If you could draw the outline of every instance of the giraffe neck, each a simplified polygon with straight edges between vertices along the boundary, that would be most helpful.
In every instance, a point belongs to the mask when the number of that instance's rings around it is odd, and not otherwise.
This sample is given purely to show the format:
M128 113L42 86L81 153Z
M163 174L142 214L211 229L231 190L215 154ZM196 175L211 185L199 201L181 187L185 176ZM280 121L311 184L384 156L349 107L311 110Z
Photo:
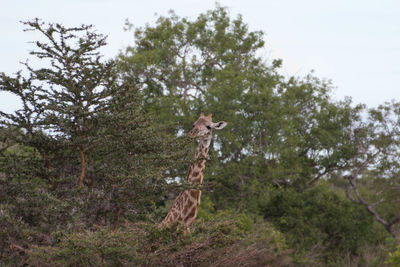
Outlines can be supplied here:
M177 197L169 212L161 224L165 224L176 221L182 221L187 229L194 221L197 216L198 211L200 203L202 193L200 189L188 189L181 192ZM191 184L200 184L201 186L203 180L206 161L206 158L208 154L212 136L210 132L210 134L200 139L194 155L194 161L190 165L187 177L187 181Z
M211 141L212 137L211 133L207 135L199 140L199 143L196 149L194 157L194 160L190 165L187 177L187 181L191 184L199 184L201 185L203 181L204 173L206 162L206 158L208 154Z

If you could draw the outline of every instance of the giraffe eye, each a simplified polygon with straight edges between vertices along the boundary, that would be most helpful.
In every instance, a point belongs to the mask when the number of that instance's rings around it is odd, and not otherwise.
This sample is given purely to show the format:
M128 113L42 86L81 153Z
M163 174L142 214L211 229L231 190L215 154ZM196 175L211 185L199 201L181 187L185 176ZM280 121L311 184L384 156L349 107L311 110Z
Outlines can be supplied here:
M212 127L208 125L208 126L205 127L210 130L211 128Z

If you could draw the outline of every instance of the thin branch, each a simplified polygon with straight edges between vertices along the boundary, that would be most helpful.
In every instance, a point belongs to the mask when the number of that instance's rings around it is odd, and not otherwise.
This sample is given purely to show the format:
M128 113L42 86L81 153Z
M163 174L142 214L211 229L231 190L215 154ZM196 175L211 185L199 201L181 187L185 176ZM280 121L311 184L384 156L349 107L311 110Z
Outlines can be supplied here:
M382 218L379 215L368 202L364 200L361 196L359 192L355 181L356 177L352 176L349 176L348 179L350 183L352 189L358 201L354 201L354 197L349 199L358 204L364 205L369 213L373 215L378 222L385 226L386 229L388 226L388 222L387 222ZM348 192L350 192L350 189L348 189ZM393 234L390 230L389 232ZM347 194L350 195L350 193Z
M373 215L376 220L385 227L385 228L392 236L396 236L393 227L396 223L400 222L400 213L394 218L388 222L382 218L374 208L378 204L384 200L382 200L372 204L368 203L361 195L358 190L356 180L360 173L381 153L380 149L371 156L368 156L368 152L362 144L359 139L357 135L358 132L357 129L354 131L356 144L357 144L359 149L363 154L367 154L367 159L360 165L349 175L345 177L349 182L349 185L346 190L346 194L350 201L360 205L363 205L370 214ZM355 155L353 159L354 161L356 156ZM350 192L353 191L354 195Z

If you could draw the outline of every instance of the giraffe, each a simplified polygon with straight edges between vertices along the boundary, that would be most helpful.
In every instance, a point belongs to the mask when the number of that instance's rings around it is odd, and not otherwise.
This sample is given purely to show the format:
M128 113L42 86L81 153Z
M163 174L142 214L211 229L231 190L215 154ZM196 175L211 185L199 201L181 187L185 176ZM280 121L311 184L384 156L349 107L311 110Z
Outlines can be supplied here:
M195 151L194 160L190 165L186 179L189 184L201 186L203 181L206 162L206 158L208 153L211 142L213 129L219 130L224 128L228 124L223 121L216 123L212 122L212 112L207 116L202 112L194 124L192 130L188 133L192 137L198 137L199 139L198 145ZM201 193L201 189L185 189L177 197L169 212L160 225L163 225L178 221L183 222L186 231L189 231L189 227L194 221L197 215L200 203Z

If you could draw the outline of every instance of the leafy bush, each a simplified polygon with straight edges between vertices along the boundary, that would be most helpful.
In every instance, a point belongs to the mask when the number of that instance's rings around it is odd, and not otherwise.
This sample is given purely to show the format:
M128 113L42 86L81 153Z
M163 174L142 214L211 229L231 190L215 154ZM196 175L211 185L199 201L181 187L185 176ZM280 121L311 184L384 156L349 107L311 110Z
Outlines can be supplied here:
M30 251L30 264L41 266L125 266L142 263L144 259L139 254L138 244L140 240L139 233L133 229L127 228L114 230L100 227L93 231L87 231L80 233L72 233L68 234L61 232L53 234L53 240L56 244L51 247L33 247Z
M227 266L238 265L257 266L261 265L282 266L288 266L291 262L285 241L282 235L267 223L253 223L244 215L238 220L232 219L232 213L221 214L216 219L196 223L192 234L184 234L183 225L178 223L172 224L167 227L161 227L148 223L127 224L123 227L115 230L99 227L90 231L86 231L79 233L69 233L60 232L53 235L53 246L35 246L29 252L29 263L38 266L166 266ZM243 224L244 220L250 224Z
M364 208L354 204L336 192L332 191L326 186L319 186L301 193L290 189L276 191L271 198L270 202L265 209L265 217L270 220L277 226L279 230L286 234L289 245L296 247L298 251L304 253L314 248L314 250L317 246L325 259L339 259L338 255L348 253L356 256L365 245L375 245L385 241L388 235L383 228L374 221L370 214L368 214Z
M15 262L15 258L18 258L19 254L24 251L24 249L27 240L25 231L24 230L24 224L20 218L16 218L10 211L10 207L4 205L0 205L0 262L7 263Z
M389 253L389 256L388 263L392 265L390 266L396 267L400 267L400 244L397 249L397 250L392 253Z

